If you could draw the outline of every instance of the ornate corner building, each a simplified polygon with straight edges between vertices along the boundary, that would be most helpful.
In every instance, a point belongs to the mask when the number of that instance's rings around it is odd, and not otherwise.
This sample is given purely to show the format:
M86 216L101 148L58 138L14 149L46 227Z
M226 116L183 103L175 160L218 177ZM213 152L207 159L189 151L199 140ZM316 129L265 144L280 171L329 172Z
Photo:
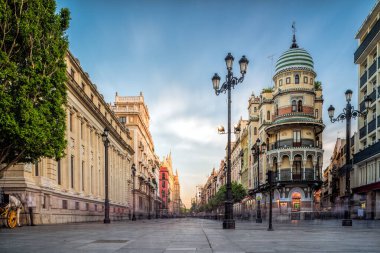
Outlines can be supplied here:
M266 172L270 170L275 172L274 211L283 214L291 213L296 218L301 218L302 211L312 211L318 201L316 192L321 188L321 173L323 157L322 140L322 133L325 127L322 121L322 106L323 102L321 85L315 84L316 74L312 57L305 49L299 47L293 34L293 42L290 48L281 55L277 61L275 73L273 77L274 88L264 89L259 97L251 96L249 110L250 115L249 126L250 145L254 144L256 136L267 145L267 151L260 155L258 160L254 159L252 174L253 188L250 193L254 195L260 192L265 192ZM269 201L268 197L264 197L264 204ZM256 167L260 162L259 171Z

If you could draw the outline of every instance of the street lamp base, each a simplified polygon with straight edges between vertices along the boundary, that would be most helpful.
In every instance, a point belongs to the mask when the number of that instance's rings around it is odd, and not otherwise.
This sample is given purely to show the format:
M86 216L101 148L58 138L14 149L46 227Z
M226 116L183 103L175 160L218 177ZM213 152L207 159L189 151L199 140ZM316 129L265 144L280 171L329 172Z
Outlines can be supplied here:
M151 218L151 216L149 214L148 217L149 221Z
M110 224L110 219L104 219L104 224Z
M268 231L274 231L272 227L271 227L266 230Z
M132 221L136 221L136 219L135 215L133 215L132 220Z
M235 223L234 219L225 219L223 222L223 229L235 229Z
M256 218L256 223L262 223L262 218Z
M352 219L343 219L342 222L342 226L352 226Z

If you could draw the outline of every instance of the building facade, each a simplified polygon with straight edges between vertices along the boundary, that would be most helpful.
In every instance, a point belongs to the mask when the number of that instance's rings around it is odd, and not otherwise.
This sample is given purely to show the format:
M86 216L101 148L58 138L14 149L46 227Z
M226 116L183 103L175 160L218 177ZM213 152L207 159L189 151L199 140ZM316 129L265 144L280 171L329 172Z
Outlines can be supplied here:
M156 206L159 176L159 159L155 153L153 139L150 132L150 117L147 105L145 104L143 94L140 92L139 96L119 96L117 92L115 96L115 101L111 108L120 123L124 126L129 129L132 140L132 146L135 151L133 158L133 163L135 164L136 168L135 189L129 192L134 191L135 197L135 213L138 218L150 217L156 213ZM130 200L132 200L132 196L130 194Z
M96 85L92 83L88 75L82 68L78 59L68 52L66 57L67 73L67 101L66 112L67 116L66 129L66 139L68 143L64 157L58 161L51 159L43 158L34 164L19 164L11 168L1 176L0 183L6 193L13 193L19 195L23 203L28 203L24 210L32 206L34 223L39 224L60 223L90 221L104 220L105 176L105 147L101 137L105 128L109 128L109 141L108 156L110 215L111 219L123 219L128 217L131 209L131 203L129 198L131 183L131 167L134 151L132 147L132 141L129 131L121 124L97 89Z
M276 64L276 70L273 77L274 87L265 89L261 92L259 104L256 111L250 118L257 120L257 112L259 112L257 130L258 138L267 145L267 150L255 163L253 167L253 178L259 178L254 187L250 192L254 195L263 191L262 187L266 182L266 172L270 170L275 173L276 188L274 192L274 212L296 219L302 219L304 211L313 211L319 204L315 205L314 195L322 183L321 178L321 173L323 157L322 140L322 132L325 126L322 121L322 88L314 84L316 73L313 66L313 59L307 51L299 47L293 34L293 42L290 48L281 55ZM261 204L265 205L269 200L264 190L264 200ZM257 163L260 163L260 172L257 171ZM255 96L251 100L256 101Z
M372 219L380 219L380 122L380 89L379 80L380 76L379 72L380 66L379 60L380 50L380 4L378 1L367 17L356 35L359 44L357 49L354 54L354 61L358 66L359 77L358 84L358 92L359 110L364 112L365 108L364 100L368 95L372 100L370 108L366 116L358 119L358 148L355 152L354 159L354 168L351 172L351 185L354 201L354 206L361 210L364 217Z

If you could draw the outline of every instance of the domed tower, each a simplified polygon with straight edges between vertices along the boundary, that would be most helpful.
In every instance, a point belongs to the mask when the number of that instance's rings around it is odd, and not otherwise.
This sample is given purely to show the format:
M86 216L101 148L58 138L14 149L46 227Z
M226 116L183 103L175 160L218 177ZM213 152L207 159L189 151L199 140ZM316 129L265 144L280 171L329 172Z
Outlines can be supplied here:
M291 47L280 56L276 64L276 69L273 79L275 87L271 90L263 90L260 108L260 139L267 143L266 159L262 159L264 170L260 182L268 169L274 171L277 188L274 193L274 200L278 205L280 213L292 212L295 218L302 218L301 211L315 210L314 193L321 187L321 173L323 156L322 141L322 132L325 126L322 121L322 106L323 102L321 85L315 84L316 73L311 55L305 49L299 48L294 33Z

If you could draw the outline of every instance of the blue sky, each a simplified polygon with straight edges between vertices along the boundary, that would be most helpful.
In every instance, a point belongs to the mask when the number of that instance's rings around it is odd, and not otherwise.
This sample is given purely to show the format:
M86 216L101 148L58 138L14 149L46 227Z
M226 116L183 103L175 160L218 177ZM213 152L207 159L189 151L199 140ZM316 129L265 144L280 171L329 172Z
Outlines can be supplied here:
M344 137L344 127L342 123L332 125L328 120L327 107L333 103L337 111L341 111L344 105L344 91L350 87L354 92L354 105L357 103L358 68L353 62L353 54L357 48L356 33L376 1L372 0L326 0L230 1L180 0L165 1L143 0L137 1L58 0L58 8L69 7L72 19L68 34L71 52L80 60L82 66L108 102L114 102L115 91L122 95L137 95L142 91L149 109L151 118L151 129L157 154L161 157L172 151L174 168L179 170L182 198L189 208L190 199L195 193L195 185L204 183L213 166L217 167L224 154L226 136L217 135L216 126L222 124L226 125L227 105L225 95L215 96L211 83L213 73L218 72L221 77L226 74L224 58L229 51L235 56L235 68L238 75L238 61L244 53L250 61L245 81L233 90L232 122L236 122L240 117L247 118L248 98L252 92L259 93L262 88L272 86L272 75L276 61L282 52L289 48L292 34L291 25L296 22L298 44L312 55L318 80L323 83L325 130L324 134L325 162L326 167L337 136Z

